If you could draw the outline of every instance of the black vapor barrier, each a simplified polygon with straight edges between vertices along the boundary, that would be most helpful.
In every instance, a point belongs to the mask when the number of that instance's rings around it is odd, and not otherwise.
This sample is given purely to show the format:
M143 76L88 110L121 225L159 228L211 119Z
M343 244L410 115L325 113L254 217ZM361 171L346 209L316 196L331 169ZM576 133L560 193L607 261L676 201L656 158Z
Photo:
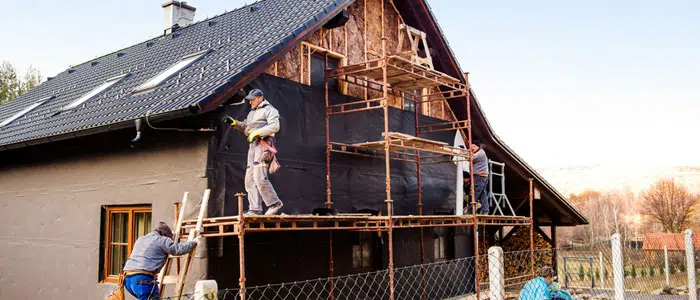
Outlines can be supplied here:
M281 130L276 134L277 157L283 168L270 178L285 206L282 211L287 214L310 214L316 208L325 207L326 195L326 179L324 97L324 90L264 74L250 84L249 89L256 88L263 90L266 98L281 114ZM335 153L331 153L331 186L333 206L340 213L355 212L365 209L378 210L386 214L385 165L382 159ZM210 143L210 179L217 215L237 215L236 193L244 192L244 178L248 143L243 134L232 129L222 123ZM421 175L424 209L424 214L453 211L455 199L455 165L450 163L421 166ZM381 140L384 126L383 109L331 116L330 123L330 139L334 142L351 143ZM396 215L417 214L417 179L416 164L411 162L391 161L391 192ZM389 114L390 131L415 135L414 112L391 108ZM237 105L225 105L219 119L229 114L239 120L244 119L250 109L249 104ZM454 131L421 135L421 137L453 144ZM360 100L330 91L330 103L352 102ZM438 123L442 120L420 116L420 124Z

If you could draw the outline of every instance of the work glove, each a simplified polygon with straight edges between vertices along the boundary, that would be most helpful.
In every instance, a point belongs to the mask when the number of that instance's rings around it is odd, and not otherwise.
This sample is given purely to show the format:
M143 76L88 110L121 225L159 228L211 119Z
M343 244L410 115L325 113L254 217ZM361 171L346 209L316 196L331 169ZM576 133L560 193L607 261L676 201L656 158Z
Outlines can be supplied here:
M198 237L196 238L192 241L196 244L194 245L199 245L200 243L200 238Z
M251 132L248 136L248 142L251 143L253 142L256 137L260 137L260 136L259 132L255 131L253 132Z
M226 124L229 124L231 126L235 126L237 125L237 121L231 117L229 116L228 116L222 121Z

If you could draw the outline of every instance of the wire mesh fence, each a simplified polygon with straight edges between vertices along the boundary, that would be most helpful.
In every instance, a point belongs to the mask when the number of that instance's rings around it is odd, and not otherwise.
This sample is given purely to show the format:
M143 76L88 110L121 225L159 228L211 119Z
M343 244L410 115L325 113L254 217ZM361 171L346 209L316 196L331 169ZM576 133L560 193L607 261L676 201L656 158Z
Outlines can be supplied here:
M477 257L470 257L425 264L395 268L393 274L393 299L525 299L616 299L616 279L626 299L689 299L689 270L696 270L700 268L697 258L689 264L685 243L671 244L666 240L655 241L647 239L644 246L636 241L622 240L618 242L605 241L559 248L504 252L500 247L489 248L488 253ZM388 269L372 272L351 275L249 287L244 288L245 299L278 300L317 299L341 300L348 299L391 299L391 279ZM240 288L219 290L218 299L242 299ZM168 299L198 299L195 293L178 298L163 298Z
M250 287L245 287L245 299L276 300L319 299L336 299L340 300L349 299L388 299L389 293L389 279L388 270L328 278L324 278L294 282ZM240 289L227 289L219 292L219 299L241 299Z

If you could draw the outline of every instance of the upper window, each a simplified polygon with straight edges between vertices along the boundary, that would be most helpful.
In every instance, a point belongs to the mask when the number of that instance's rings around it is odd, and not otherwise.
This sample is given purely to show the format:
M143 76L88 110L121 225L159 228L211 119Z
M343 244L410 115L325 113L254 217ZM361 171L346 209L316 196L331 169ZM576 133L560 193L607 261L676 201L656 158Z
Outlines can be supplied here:
M312 53L310 56L311 68L309 84L313 87L321 89L325 88L324 83L325 72L326 64L326 55L319 53ZM327 67L330 69L339 68L342 64L341 59L337 57L333 57L329 55L327 62ZM340 91L339 87L338 82L335 78L329 78L328 86L330 90Z
M56 97L54 96L50 96L52 97L47 97L35 102L23 110L13 115L6 119L1 123L0 122L0 127L3 127L7 125L13 121L19 118L35 109L44 103Z
M416 104L415 100L420 101L421 99L421 90L419 89L415 89L417 90L414 90L409 93L404 93L403 95L404 101L403 105L403 109L409 111L414 112L416 108L415 109Z
M78 99L67 105L60 110L63 111L68 111L74 109L88 100L101 93L105 91L125 77L129 74L123 74L106 80L106 81L99 86L89 92Z
M199 52L184 57L178 62L159 74L148 81L144 83L135 89L134 92L138 92L148 90L154 88L175 74L188 66L201 57L209 52L209 50Z
M102 245L104 245L104 263L103 280L109 282L116 282L133 248L135 241L140 237L147 234L151 231L151 206L105 206L104 225L105 230Z

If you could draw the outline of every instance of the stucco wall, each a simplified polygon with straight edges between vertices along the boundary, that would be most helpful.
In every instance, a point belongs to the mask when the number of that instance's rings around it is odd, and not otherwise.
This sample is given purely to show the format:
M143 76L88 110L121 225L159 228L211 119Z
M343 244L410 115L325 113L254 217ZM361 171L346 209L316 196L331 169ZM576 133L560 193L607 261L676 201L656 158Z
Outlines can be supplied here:
M173 203L181 200L184 191L190 191L190 201L195 201L198 207L207 182L205 175L208 136L194 133L181 134L154 132L144 138L143 144L132 149L127 141L134 135L130 132L108 134L0 153L0 299L53 299L58 297L76 299L102 299L114 289L116 285L99 283L100 259L101 210L103 205L128 204L152 204L152 222L163 220L172 225L174 221ZM200 246L189 278L191 283L206 275L205 247ZM192 217L197 208L190 205Z

